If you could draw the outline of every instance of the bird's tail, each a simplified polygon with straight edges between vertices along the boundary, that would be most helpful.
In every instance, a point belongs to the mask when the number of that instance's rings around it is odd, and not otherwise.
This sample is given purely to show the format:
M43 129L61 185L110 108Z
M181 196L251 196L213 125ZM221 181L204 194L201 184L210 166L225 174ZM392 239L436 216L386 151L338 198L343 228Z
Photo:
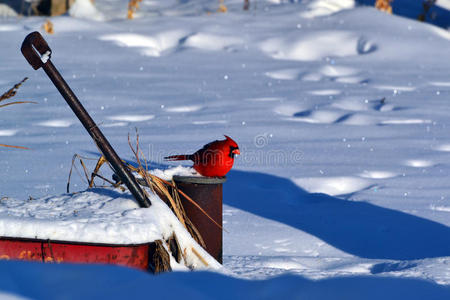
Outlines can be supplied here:
M174 155L172 156L164 157L165 160L172 161L190 160L192 160L192 155Z

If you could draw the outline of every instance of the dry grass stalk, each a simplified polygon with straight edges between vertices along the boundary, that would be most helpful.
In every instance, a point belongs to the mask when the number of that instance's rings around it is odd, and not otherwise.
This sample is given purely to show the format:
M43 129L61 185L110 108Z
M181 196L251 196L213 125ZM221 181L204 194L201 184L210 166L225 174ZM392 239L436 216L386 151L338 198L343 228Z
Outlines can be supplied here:
M162 182L167 186L169 186L177 190L177 192L181 194L183 196L197 208L213 223L221 229L223 229L221 225L219 224L210 216L191 198L181 190L177 188L176 187L173 183L167 181L156 176L149 174L152 178L156 178ZM131 169L133 170L132 166Z
M191 235L199 244L205 248L206 248L206 244L203 239L199 231L188 217L186 217L185 220L185 226L188 231ZM181 211L184 216L188 216L187 215L181 202L181 201L178 190L174 181L173 184L174 188L172 188L172 197L175 201L176 204Z
M25 77L23 80L16 84L10 89L6 92L4 93L0 96L0 102L7 100L15 96L17 92L20 87L28 78L29 77ZM3 104L0 104L0 108L1 108L12 105L19 104L30 103L34 103L36 102L26 101L16 101L7 103ZM22 149L28 150L30 148L20 146L16 146L3 144L0 144L0 147L5 147L9 148Z
M89 182L89 188L92 188L94 184L94 181L95 177L98 173L101 167L106 161L105 157L102 155L97 162L93 172L91 175L91 178Z
M80 178L83 178L80 172L76 166L76 161L79 160L81 166L82 166L84 174L84 178L89 186L89 188L96 186L94 181L95 177L98 177L112 186L122 188L122 190L126 190L119 184L115 183L108 179L98 174L100 168L107 160L102 156L97 162L95 169L90 178L89 177L87 168L83 160L96 160L92 158L83 157L77 154L75 154L72 159L71 167L69 173L66 189L67 193L70 193L70 186L73 169L77 172Z
M390 3L394 0L377 0L375 4L375 6L378 10L386 12L390 14L392 14L392 7Z
M23 83L27 80L28 80L28 77L25 77L23 80L16 84L10 89L6 92L0 96L0 102L11 98L15 96L18 90Z
M17 94L17 92L20 87L28 78L29 77L25 77L23 80L16 84L11 88L0 96L0 102L7 100L13 97ZM0 107L1 108L12 105L18 104L31 103L36 104L36 102L28 101L13 101L15 102L4 103L6 104L1 104Z
M152 175L147 171L148 169L147 161L145 159L146 169L142 166L140 154L141 156L142 154L139 147L139 136L140 135L136 134L136 148L134 148L128 135L128 142L131 149L134 154L138 164L138 168L133 168L132 170L138 173L144 179L147 184L147 186L151 188L153 192L157 191L163 194L169 201L175 214L183 226L186 227L185 218L182 212L176 204L172 197L160 178Z
M183 248L185 249L182 251L182 256L185 262L187 259L187 248Z
M195 248L191 248L191 250L204 265L208 267L209 265L205 259L201 256Z
M29 150L29 148L20 146L16 146L3 144L0 144L0 147L4 147L13 148L20 149Z
M170 205L170 207L180 222L197 242L204 247L206 247L205 243L199 232L187 216L180 199L180 194L184 197L200 210L208 219L222 230L222 226L219 224L201 208L198 204L182 191L178 189L175 183L167 181L148 172L148 163L144 155L140 149L139 142L139 135L136 133L136 145L134 148L131 142L130 136L128 136L128 143L136 159L138 166L136 167L124 162L131 171L137 173L143 179L137 181L144 181L146 186L152 190L156 194L166 198ZM70 170L67 185L67 192L69 193L70 182L73 170L74 168L82 179L83 177L77 168L75 163L78 158L84 171L84 175L89 185L89 189L95 186L94 180L97 176L115 187L119 187L123 188L120 181L115 183L98 174L102 165L108 161L103 156L98 159L94 170L89 180L88 171L82 159L89 159L75 154L72 160L72 166ZM143 193L147 193L145 189Z
M36 102L28 101L15 101L13 102L12 102L0 105L0 108L6 107L12 105L20 104L31 103L36 104Z
M135 12L139 9L139 3L143 0L130 0L128 4L127 17L129 19L133 19L134 17Z
M226 13L228 10L227 6L224 4L224 0L219 0L219 9L218 7L217 12L224 13Z
M163 243L161 240L156 240L155 242L150 244L151 248L149 252L154 254L153 255L150 259L150 267L155 275L164 272L171 271L170 260L170 256Z
M180 222L195 240L204 247L206 246L203 239L198 231L188 217L181 203L179 195L179 190L174 183L170 183L158 177L153 175L148 172L148 163L144 155L140 149L139 135L136 131L136 148L133 147L129 135L128 138L128 142L131 149L134 154L138 164L138 168L128 165L131 170L139 174L145 181L148 187L150 187L153 192L159 195L164 195L169 202L172 210ZM197 205L205 214L209 218L217 224L206 212ZM141 161L141 156L144 160L145 164L145 169ZM169 192L169 185L172 190L172 196ZM196 204L193 200L189 198L191 202Z
M187 217L183 207L182 207L179 194L183 195L185 198L195 206L209 219L217 226L222 229L222 226L215 221L212 217L207 214L205 210L201 208L198 204L187 195L179 189L178 189L174 183L165 180L149 173L148 170L148 163L139 146L139 135L136 131L136 148L133 147L129 135L128 138L128 142L131 149L135 156L138 166L137 168L128 164L128 168L137 173L143 178L147 186L154 192L159 195L164 195L168 200L173 211L181 223L198 243L204 246L205 244L199 232ZM144 160L145 164L145 169L142 163L141 156ZM169 188L172 190L174 197L169 193Z
M73 155L71 166L69 173L68 180L66 187L67 193L69 193L71 177L74 168L76 170L80 177L82 177L75 165L76 159L79 159L80 163L82 166L84 170L86 180L89 182L89 178L87 174L87 170L84 163L82 159L84 157L82 157L77 154ZM87 159L89 158L84 158Z
M54 34L54 27L53 23L49 20L45 20L47 21L44 23L42 27L46 33L47 32L49 34Z

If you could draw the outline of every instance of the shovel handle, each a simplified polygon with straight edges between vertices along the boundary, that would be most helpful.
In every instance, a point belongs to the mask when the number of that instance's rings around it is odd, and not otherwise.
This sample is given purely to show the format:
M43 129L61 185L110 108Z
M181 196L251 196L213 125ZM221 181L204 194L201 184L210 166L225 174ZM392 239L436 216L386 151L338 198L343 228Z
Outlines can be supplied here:
M42 67L60 93L66 101L90 135L98 147L112 167L114 171L125 184L138 202L141 207L148 207L152 204L137 182L136 179L127 167L123 163L101 131L84 108L78 99L64 79L50 60L51 50L46 42L39 32L33 32L26 37L22 45L21 50L23 54L32 67L36 70Z

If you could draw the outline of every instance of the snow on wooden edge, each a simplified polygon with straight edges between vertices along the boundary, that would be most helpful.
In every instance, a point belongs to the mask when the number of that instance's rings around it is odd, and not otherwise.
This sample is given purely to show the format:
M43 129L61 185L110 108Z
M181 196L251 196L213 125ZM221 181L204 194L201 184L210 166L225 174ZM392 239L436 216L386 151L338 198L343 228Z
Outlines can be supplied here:
M158 240L167 240L175 233L184 255L179 265L171 258L171 267L175 270L198 269L222 269L222 266L199 245L194 240L163 201L149 190L150 199L153 205L149 208L140 208L129 192L123 192L119 189L107 188L94 188L80 193L46 197L28 200L20 200L9 198L5 198L0 201L0 236L4 237L25 238L62 241L126 245L148 243Z

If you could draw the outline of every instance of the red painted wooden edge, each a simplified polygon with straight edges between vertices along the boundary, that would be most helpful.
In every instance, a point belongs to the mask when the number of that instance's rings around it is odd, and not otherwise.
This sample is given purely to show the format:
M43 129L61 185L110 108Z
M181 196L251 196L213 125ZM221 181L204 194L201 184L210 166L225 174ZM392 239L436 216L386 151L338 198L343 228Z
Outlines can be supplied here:
M135 268L147 271L149 266L149 243L124 245L112 244L85 243L75 242L18 238L0 237L0 259L17 260L38 261L48 263L84 263L107 264L113 264Z

